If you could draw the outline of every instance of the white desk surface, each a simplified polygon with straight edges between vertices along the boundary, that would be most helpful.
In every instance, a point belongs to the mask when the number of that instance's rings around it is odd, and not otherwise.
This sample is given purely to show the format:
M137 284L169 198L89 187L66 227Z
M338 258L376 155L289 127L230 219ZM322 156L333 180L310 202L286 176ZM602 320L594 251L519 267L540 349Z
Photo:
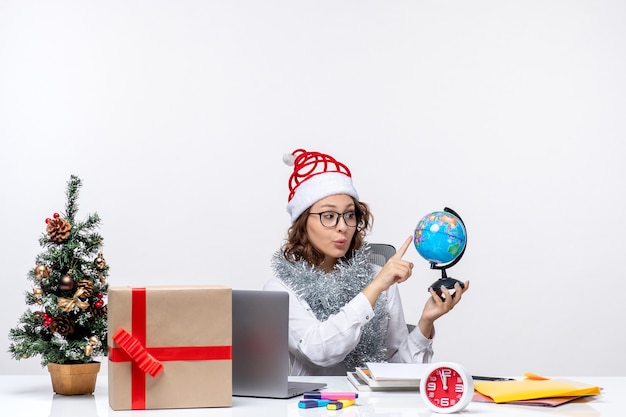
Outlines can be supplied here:
M217 408L129 411L113 411L108 405L107 375L99 374L94 395L64 396L53 393L49 375L0 375L0 415L12 417L57 417L152 416L165 417L169 416L262 417L281 417L285 416L306 417L363 417L367 416L412 417L443 416L427 409L416 392L360 392L356 405L342 410L328 410L324 408L300 409L297 404L301 397L284 400L233 397L233 406L229 408ZM569 377L567 378L603 387L602 395L577 400L571 403L552 408L479 403L473 402L462 412L449 415L504 417L562 416L575 417L624 416L626 408L619 401L626 400L626 377ZM345 377L299 377L292 380L321 380L327 382L327 391L355 391Z

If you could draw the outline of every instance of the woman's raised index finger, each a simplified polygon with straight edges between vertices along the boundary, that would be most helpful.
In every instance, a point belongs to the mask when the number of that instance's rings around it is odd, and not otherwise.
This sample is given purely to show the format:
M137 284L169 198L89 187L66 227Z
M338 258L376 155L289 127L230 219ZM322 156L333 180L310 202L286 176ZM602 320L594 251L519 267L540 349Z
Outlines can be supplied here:
M404 255L407 249L411 243L413 239L412 236L409 236L394 256L394 257L398 258L402 258Z

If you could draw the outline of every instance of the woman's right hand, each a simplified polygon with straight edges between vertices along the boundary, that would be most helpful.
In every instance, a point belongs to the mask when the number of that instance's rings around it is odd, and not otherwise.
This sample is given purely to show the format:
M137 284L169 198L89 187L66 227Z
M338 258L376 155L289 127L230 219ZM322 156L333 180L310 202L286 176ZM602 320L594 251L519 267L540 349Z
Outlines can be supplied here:
M373 308L381 293L389 288L392 284L404 282L412 275L413 263L402 259L413 239L410 235L400 248L387 262L371 283L366 286L362 291L368 299Z

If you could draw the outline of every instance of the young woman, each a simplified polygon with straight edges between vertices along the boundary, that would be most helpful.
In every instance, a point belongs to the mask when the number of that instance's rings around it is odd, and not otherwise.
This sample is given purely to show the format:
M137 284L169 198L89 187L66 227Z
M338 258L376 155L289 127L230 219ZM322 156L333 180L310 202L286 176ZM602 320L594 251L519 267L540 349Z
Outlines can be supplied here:
M292 223L284 246L274 254L272 261L275 276L263 286L265 290L287 291L290 297L289 343L291 375L343 375L366 362L430 362L433 352L432 347L435 320L452 310L469 288L469 281L463 289L457 285L453 294L443 288L444 301L432 289L415 329L409 333L404 316L398 286L411 276L413 264L402 259L413 238L409 236L397 252L382 268L369 262L370 248L364 237L374 221L368 205L360 201L347 166L326 154L298 149L284 160L295 167L289 181L290 192L287 208Z

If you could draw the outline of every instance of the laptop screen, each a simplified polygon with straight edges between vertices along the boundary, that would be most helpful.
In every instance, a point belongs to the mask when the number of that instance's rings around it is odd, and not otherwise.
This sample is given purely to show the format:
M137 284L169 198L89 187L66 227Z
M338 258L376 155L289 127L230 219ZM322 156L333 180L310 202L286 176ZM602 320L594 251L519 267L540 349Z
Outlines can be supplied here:
M274 396L287 391L289 369L288 344L288 327L289 305L288 294L284 292L243 290L233 290L233 356L232 360L233 368L233 395L260 396Z
M242 290L232 290L232 337L233 349L232 356L233 396L246 396L276 398L287 398L302 394L303 392L322 388L327 384L321 383L299 382L288 382L289 372L288 338L289 314L289 293L277 291Z

